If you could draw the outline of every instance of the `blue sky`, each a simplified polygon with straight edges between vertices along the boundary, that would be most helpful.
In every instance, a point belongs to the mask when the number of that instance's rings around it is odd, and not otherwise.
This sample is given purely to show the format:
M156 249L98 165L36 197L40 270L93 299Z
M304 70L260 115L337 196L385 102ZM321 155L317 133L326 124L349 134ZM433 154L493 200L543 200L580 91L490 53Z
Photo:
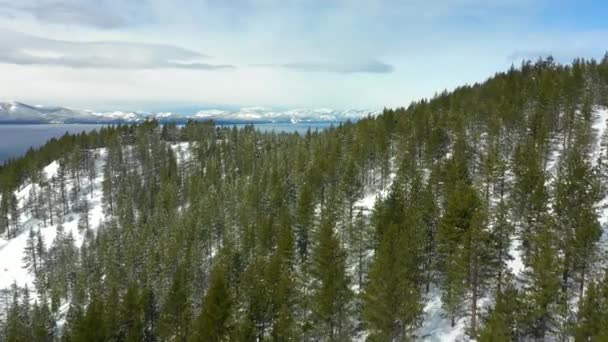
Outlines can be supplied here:
M462 84L480 81L525 59L553 54L559 62L567 62L574 57L601 58L608 47L607 2L586 0L381 0L373 1L351 0L0 0L0 87L0 97L36 104L62 105L91 109L170 110L218 107L262 106L280 108L316 108L320 107L373 109L406 105L410 102Z

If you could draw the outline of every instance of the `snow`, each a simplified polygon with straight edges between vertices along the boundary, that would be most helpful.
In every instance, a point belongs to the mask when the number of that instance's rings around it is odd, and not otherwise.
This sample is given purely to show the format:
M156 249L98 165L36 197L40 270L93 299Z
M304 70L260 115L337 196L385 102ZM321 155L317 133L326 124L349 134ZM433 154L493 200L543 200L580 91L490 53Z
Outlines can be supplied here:
M0 120L14 121L27 119L50 123L59 123L79 121L83 123L96 122L111 122L115 121L132 122L141 122L150 118L155 118L167 121L173 119L205 119L252 122L259 121L286 122L317 122L322 121L331 122L351 120L356 120L370 115L374 116L382 112L378 110L363 110L359 109L337 110L325 108L315 109L301 109L279 110L263 107L245 107L233 110L213 109L202 109L194 114L184 115L184 113L160 112L152 113L140 111L126 111L118 110L102 111L73 109L65 107L33 106L16 102L0 102Z
M20 218L21 228L16 237L8 240L4 237L0 238L0 290L10 288L14 283L22 287L26 285L32 289L34 277L23 266L22 260L30 229L35 232L39 230L47 248L51 245L57 234L58 222L45 226L43 222L22 213ZM105 149L98 149L96 164L97 175L94 181L93 192L91 197L88 184L83 184L81 191L90 203L90 223L93 230L97 229L104 219L102 204L102 189L101 185L103 178L102 172L105 154ZM65 234L72 233L78 248L83 244L84 232L79 232L78 225L79 213L71 212L66 215L63 224ZM39 185L28 183L15 193L19 203L22 208L33 187L40 191ZM59 165L57 160L44 167L43 171L49 180L56 176ZM68 188L74 185L69 182Z
M274 122L289 122L293 123L319 121L334 122L341 121L345 121L349 119L358 119L379 113L378 111L362 110L353 109L349 110L335 110L326 108L314 109L293 109L282 111L277 111L269 108L261 107L247 107L234 111L223 110L217 109L211 109L201 110L191 117L219 120L252 121L263 121L268 120Z
M61 330L65 323L67 314L69 310L70 306L70 303L66 301L59 308L57 317L58 317L57 323L57 327L60 331Z
M190 142L181 142L177 143L169 144L172 150L176 156L176 160L179 166L186 166L192 159L192 151Z
M229 112L222 110L215 109L211 109L209 110L202 110L193 115L195 116L193 117L202 118L208 118L220 116L224 115L229 113Z
M154 115L156 119L157 118L167 118L173 116L173 113L171 112L159 112Z
M596 133L596 137L594 153L594 161L598 162L597 161L601 151L602 138L606 131L608 123L608 108L604 107L598 107L596 110L596 119L592 127Z
M440 291L436 288L431 288L424 309L424 319L421 326L418 330L417 336L424 341L452 341L471 340L466 334L466 330L470 317L457 319L455 326L451 328L451 322L443 310ZM519 237L515 236L512 240L509 250L512 259L507 261L507 267L514 276L517 284L521 285L521 278L525 269L522 257L521 244ZM593 151L593 160L597 160L599 154L601 139L607 128L608 108L597 107L594 112L596 118L592 126L596 135L596 144ZM548 187L552 186L563 150L560 139L556 137L552 142L553 147L547 160L546 171L549 176L546 183ZM599 219L606 232L608 228L608 199L604 199L599 206ZM368 194L358 203L362 206L372 208L379 194ZM479 313L482 314L493 302L492 298L485 296L479 299ZM608 251L608 234L603 234L601 243Z
M379 193L370 193L366 195L361 199L355 203L355 207L358 207L363 209L372 210L377 200L380 195Z
M562 148L561 144L557 140L559 139L555 139L552 142L552 146L557 146L551 151L547 161L545 170L547 173L547 177L545 185L550 185L553 177L557 176L557 168L560 157L562 152Z
M25 248L28 237L27 231L23 230L23 232L16 237L10 240L0 239L0 289L9 289L13 283L21 286L34 283L32 275L28 274L28 271L22 267L23 252Z
M59 164L57 161L53 161L53 162L44 168L43 171L47 179L50 179L54 177L57 173L59 168Z
M44 226L42 222L24 214L21 218L22 229L15 239L7 240L0 237L0 289L7 289L13 284L32 286L33 277L22 265L22 259L30 229L40 230L47 247L51 245L57 233L57 224ZM460 317L452 328L450 320L443 311L440 290L433 286L425 298L422 323L416 332L417 338L426 341L458 341L471 339L465 334L470 317ZM97 174L94 184L93 196L87 195L91 208L90 222L95 230L105 220L101 203L102 199L101 189L103 161L106 154L105 149L100 149L98 158L96 162ZM386 197L395 174L391 173L388 187L377 189L368 189L363 197L356 202L355 206L370 214L378 200ZM521 240L516 235L512 240L509 250L512 259L507 261L507 267L516 279L520 279L525 269L521 253ZM592 126L596 135L596 143L593 154L598 155L602 135L606 132L608 119L608 108L597 107L595 111L595 120ZM66 233L72 232L78 246L82 244L84 236L78 231L77 224L79 217L77 213L69 213L63 225ZM181 166L191 160L191 147L189 142L180 142L169 145L176 153L178 164ZM547 164L547 172L554 175L562 152L561 145L555 139ZM15 193L21 207L33 188L40 188L35 184L26 184ZM608 223L608 198L598 205L600 222L605 230ZM42 170L49 180L57 175L59 163L55 160ZM480 317L493 302L492 298L486 296L479 299L479 309ZM226 114L226 111L209 111L197 113L199 117ZM242 111L252 115L263 110L259 108L249 108ZM602 241L608 246L608 234L603 234ZM65 314L69 303L64 303L61 310ZM292 117L303 117L299 113L291 111ZM366 336L362 335L357 338L363 340ZM552 179L548 179L548 185L551 185Z
M522 257L521 246L521 241L515 237L510 244L509 254L513 258L507 261L507 267L511 272L514 276L516 281L516 286L521 285L521 281L519 281L522 275L525 268Z
M393 181L396 175L393 171L389 176L389 180L388 184L385 188L374 191L370 191L366 193L363 197L354 204L355 208L363 209L364 210L370 212L372 211L377 200L385 198L388 194Z
M437 288L432 288L427 296L428 299L423 310L424 314L424 318L422 326L419 329L417 334L419 338L425 341L437 342L450 341L457 341L465 337L466 321L464 318L457 320L455 326L452 328L450 320L444 313L442 307L441 294Z
M595 153L599 155L601 140L606 130L606 126L608 118L608 108L604 107L597 107L595 111L597 118L594 123L592 127L596 132L596 140Z
M595 109L596 119L592 127L596 132L596 141L594 153L594 160L598 162L601 151L601 140L607 129L608 121L608 108L604 107L598 107ZM603 229L603 233L600 241L600 245L604 251L608 251L608 198L604 197L597 205L599 222Z

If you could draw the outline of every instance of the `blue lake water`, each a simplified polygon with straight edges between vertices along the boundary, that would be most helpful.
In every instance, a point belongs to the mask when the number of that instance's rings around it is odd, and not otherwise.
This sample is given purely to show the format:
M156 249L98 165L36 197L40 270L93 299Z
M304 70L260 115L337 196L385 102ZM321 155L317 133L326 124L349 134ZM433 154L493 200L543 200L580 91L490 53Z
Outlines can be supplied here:
M11 158L15 158L25 154L30 147L36 148L42 146L49 140L54 137L59 137L67 132L72 133L77 133L99 129L101 125L87 124L40 124L32 125L21 124L17 125L0 125L0 164ZM323 130L330 127L331 123L300 123L296 124L288 123L262 123L254 126L264 132L276 131L274 132L294 132L305 133L309 128L313 131L318 130ZM243 124L237 124L236 127L243 127Z
M37 148L43 145L49 140L54 137L59 137L67 132L72 133L79 133L85 131L89 131L100 128L100 125L60 124L46 124L24 125L19 124L17 125L0 125L0 164L9 159L21 156L31 147Z

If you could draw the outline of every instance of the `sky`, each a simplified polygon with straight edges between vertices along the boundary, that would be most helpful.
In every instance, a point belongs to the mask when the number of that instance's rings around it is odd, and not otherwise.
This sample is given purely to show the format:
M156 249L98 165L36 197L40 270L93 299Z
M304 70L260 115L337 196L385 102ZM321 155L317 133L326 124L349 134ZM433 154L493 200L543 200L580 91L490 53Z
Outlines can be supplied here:
M526 59L534 60L541 56L551 55L564 64L576 57L601 59L608 49L608 1L598 0L197 0L0 0L0 100L14 100L32 104L57 105L100 110L192 111L204 108L237 108L249 106L288 108L380 109L384 107L406 106L411 102L457 86L481 81Z

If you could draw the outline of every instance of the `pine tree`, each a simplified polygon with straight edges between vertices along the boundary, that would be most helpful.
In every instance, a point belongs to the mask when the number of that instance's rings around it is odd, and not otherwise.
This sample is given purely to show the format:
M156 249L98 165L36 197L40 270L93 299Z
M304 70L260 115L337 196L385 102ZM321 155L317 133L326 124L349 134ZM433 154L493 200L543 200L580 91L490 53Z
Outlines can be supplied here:
M202 310L195 322L195 326L193 330L192 341L222 341L226 340L230 333L231 320L232 300L223 266L218 264L214 269L211 275L210 285L204 297Z
M563 260L562 289L565 293L567 299L571 296L568 294L571 281L574 276L578 283L579 301L583 294L586 279L590 271L591 265L597 253L597 245L602 233L595 207L600 198L600 185L590 163L586 160L584 148L579 140L572 143L562 163L556 183L555 210L559 225L560 247L564 256ZM577 139L583 140L584 131L576 130Z
M103 301L97 295L93 297L88 305L84 314L78 321L76 321L72 329L69 333L69 340L75 342L83 342L87 341L98 342L107 341L112 336L114 332L108 330L106 323L107 316ZM114 312L107 313L114 315Z
M28 238L24 250L24 254L22 260L24 268L28 269L29 272L33 274L37 279L39 271L41 267L41 263L42 255L39 254L39 248L37 248L37 236L32 229L30 229Z
M21 214L18 201L14 192L10 192L7 196L8 200L8 212L10 216L10 219L7 231L7 235L8 239L16 237L19 231L20 227L20 214Z
M573 329L573 335L576 341L602 341L608 338L608 275L606 272L603 279L599 281L593 281L589 283L582 299L579 304L579 309L577 315L577 322Z
M13 298L6 316L6 320L4 330L4 340L8 341L23 342L27 342L31 340L30 332L29 309L29 298L26 294L22 303L20 296L20 290L15 283L11 290Z
M524 313L522 317L527 331L536 338L544 339L555 323L555 318L557 311L557 304L560 300L560 289L561 261L558 252L558 241L555 232L555 224L550 217L545 217L530 240L531 248L529 262L530 270L525 273L526 285L524 291Z
M479 229L479 199L474 189L465 183L461 181L455 184L454 188L448 195L445 212L439 223L438 240L439 268L442 279L441 283L442 297L444 308L450 317L453 327L463 308L464 296L467 291L468 278L471 274L471 259L470 250L473 246L472 241ZM475 264L479 264L478 259Z
M90 219L90 214L91 210L89 201L85 198L84 197L81 201L79 209L80 214L79 217L78 224L78 228L81 232L87 230L91 228Z
M371 340L379 341L407 340L412 338L412 333L421 314L421 300L419 290L419 286L416 282L417 269L416 256L413 252L415 241L408 241L407 230L399 229L395 224L391 224L384 232L382 239L376 253L369 275L369 282L365 290L364 299L364 314Z
M290 226L284 226L280 228L277 248L270 258L266 277L271 285L270 293L272 324L271 337L276 341L284 341L297 340L299 331L296 326L297 313L299 308L297 304L299 295L295 282L294 259L294 236Z
M357 285L357 289L360 291L363 289L364 283L368 273L370 265L368 254L372 249L373 245L373 230L363 212L360 210L357 214L352 228L350 232L349 245L350 249L349 251L352 259L356 266L356 273L355 271Z
M6 233L7 238L10 238L9 216L9 196L8 192L4 191L3 193L0 193L0 234Z
M59 166L57 170L57 174L56 177L59 188L59 192L61 203L61 213L62 217L67 215L69 207L67 188L68 174L66 161L62 158L59 162Z
M333 230L332 220L326 219L319 231L316 245L313 252L311 271L314 282L312 293L312 309L314 320L318 325L317 333L331 341L338 341L347 340L351 334L349 324L349 316L351 293L349 286L350 281L345 271L346 256Z
M174 275L172 284L167 297L165 304L161 313L157 334L162 338L173 338L179 341L186 341L190 333L191 319L191 306L188 289L188 278L185 265L178 265Z
M38 302L35 302L32 311L32 326L31 324L32 341L37 342L48 342L53 340L54 334L54 322L50 312L47 305L43 303L44 304L39 305Z
M517 324L516 320L520 312L519 294L517 289L510 285L496 294L496 303L489 313L484 325L480 330L477 340L481 342L507 342L516 340L518 335L517 330Z
M88 179L89 187L89 192L92 199L93 195L95 179L97 176L96 162L95 164L96 155L94 151L89 150L86 155L85 167L87 172L86 174Z
M118 334L119 340L130 341L134 342L143 340L143 313L140 304L138 289L133 285L128 288L120 306L119 315L120 326Z
M143 312L143 341L148 342L153 342L157 340L155 333L159 316L156 298L153 291L150 288L146 287L142 290L140 307L141 305Z
M311 232L313 224L314 211L313 207L314 205L311 188L309 184L305 183L299 195L296 216L296 242L299 258L302 263L306 263L309 257L310 249Z

